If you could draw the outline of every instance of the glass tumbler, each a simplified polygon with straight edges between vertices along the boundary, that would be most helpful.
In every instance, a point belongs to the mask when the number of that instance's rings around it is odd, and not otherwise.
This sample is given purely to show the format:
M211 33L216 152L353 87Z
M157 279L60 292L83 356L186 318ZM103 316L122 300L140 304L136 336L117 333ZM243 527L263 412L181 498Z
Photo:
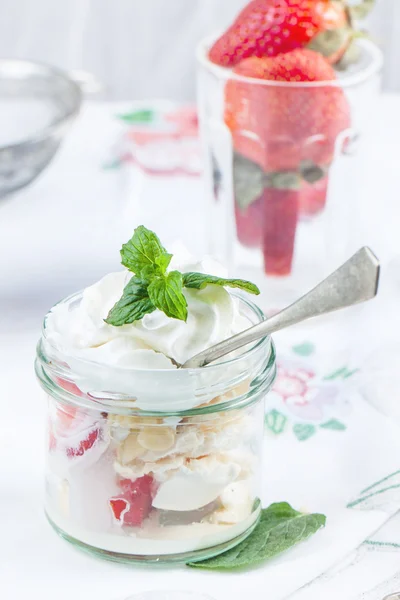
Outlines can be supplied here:
M361 208L357 203L363 142L379 91L382 53L371 41L359 40L358 45L358 62L337 75L337 80L322 82L285 82L246 77L211 63L208 58L209 41L202 42L198 49L198 99L200 126L205 158L205 176L209 209L210 253L225 264L233 277L244 272L258 284L270 303L278 305L294 300L299 293L315 284L333 267L344 260L358 248L356 229Z
M106 366L77 357L64 355L51 341L46 328L46 319L37 352L36 374L47 395L48 419L45 509L49 522L61 536L77 546L94 554L116 561L160 563L193 561L210 557L229 549L244 539L256 526L260 513L261 460L264 417L264 399L275 378L275 352L271 338L264 338L229 360L200 369L148 370ZM263 319L263 313L251 302L239 296L241 314L255 324ZM63 302L65 310L73 310L82 300L78 293Z

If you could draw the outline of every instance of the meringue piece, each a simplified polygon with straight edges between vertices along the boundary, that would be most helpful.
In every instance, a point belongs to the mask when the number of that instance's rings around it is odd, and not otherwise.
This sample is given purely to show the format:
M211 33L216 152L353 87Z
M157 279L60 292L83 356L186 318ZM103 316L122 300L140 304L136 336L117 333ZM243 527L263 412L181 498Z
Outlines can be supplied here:
M114 468L117 474L124 478L133 480L133 481L147 474L153 473L156 478L161 481L165 480L167 472L178 470L183 464L185 460L183 456L172 456L162 459L156 462L144 462L143 457L128 465L123 465L117 461L114 462Z
M144 449L158 451L166 451L173 447L175 443L175 433L171 428L158 426L158 427L151 426L149 427L144 427L140 432L138 436L138 442Z
M237 481L230 484L225 488L220 496L219 500L222 505L222 508L218 509L212 513L209 520L213 523L220 524L229 524L227 525L238 523L248 518L251 513L253 504L252 496L250 492L251 488L250 483L247 479L242 481Z
M173 473L167 480L160 485L153 501L153 506L158 509L180 511L187 511L196 510L210 503L218 497L227 484L235 480L241 470L240 466L232 462L224 462L223 457L215 456L209 456L187 461L177 473Z
M142 445L139 444L138 439L138 435L135 433L130 433L126 439L122 443L119 447L117 452L117 456L120 463L124 465L128 464L137 458L144 454L145 450Z

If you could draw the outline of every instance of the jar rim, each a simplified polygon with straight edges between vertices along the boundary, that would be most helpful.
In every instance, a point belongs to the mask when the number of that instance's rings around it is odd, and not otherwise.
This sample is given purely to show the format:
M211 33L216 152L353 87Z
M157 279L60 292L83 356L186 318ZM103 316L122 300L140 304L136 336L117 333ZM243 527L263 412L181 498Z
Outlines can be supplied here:
M236 81L253 85L260 85L266 87L314 88L327 87L332 87L349 88L362 84L381 71L384 63L383 52L376 44L367 39L357 39L356 43L370 59L369 63L362 69L356 72L351 73L333 80L300 82L273 81L250 77L234 73L232 69L220 66L210 61L208 57L208 51L213 42L219 37L214 35L202 39L196 49L196 59L203 67L220 79L228 81Z
M139 414L143 416L185 416L215 412L232 408L238 408L253 402L265 388L269 389L275 377L275 350L273 342L270 336L264 336L247 347L239 354L223 361L192 369L140 369L123 366L110 366L91 360L64 353L47 337L46 322L54 307L63 304L67 304L81 299L83 291L72 294L54 305L46 315L43 321L42 335L37 345L37 350L35 366L36 374L43 388L49 393L57 396L60 400L93 407L93 402L104 407L104 411L112 407L112 412L123 414ZM172 381L177 374L185 372L190 377L201 380L201 376L205 374L218 374L226 372L228 367L240 367L240 361L252 359L256 361L259 355L266 358L262 367L266 373L266 384L259 382L252 391L225 402L204 406L198 405L192 408L175 410L147 410L133 406L133 395L125 395L119 392L85 393L86 400L62 387L57 381L58 377L73 382L70 378L73 372L66 361L73 359L75 365L86 366L99 371L105 367L116 374L128 374L150 378L157 375ZM256 324L266 319L262 309L239 291L229 291L231 295L236 298L248 309L255 318ZM206 390L205 386L195 389L199 391ZM241 377L236 383L240 383L245 378ZM132 399L132 404L127 403L128 399ZM218 395L217 387L214 393Z

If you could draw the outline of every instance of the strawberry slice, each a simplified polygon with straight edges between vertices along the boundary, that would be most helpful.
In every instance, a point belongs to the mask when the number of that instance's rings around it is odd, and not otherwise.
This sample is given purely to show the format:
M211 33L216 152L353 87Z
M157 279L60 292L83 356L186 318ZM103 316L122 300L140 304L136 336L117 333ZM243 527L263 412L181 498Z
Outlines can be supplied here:
M86 438L80 441L77 447L69 447L65 450L68 457L74 457L83 456L85 452L93 447L96 442L99 438L100 434L100 429L95 429L90 432Z
M56 437L55 437L51 423L52 422L49 422L48 427L48 439L49 451L53 451L55 450L57 446Z
M73 406L61 405L57 410L57 417L58 425L63 429L67 430L72 426L78 412L78 408ZM68 380L61 378L57 377L56 380L59 386L68 392L76 396L82 397L84 395L82 391L72 382Z
M134 481L124 479L120 480L119 485L123 491L120 495L113 497L109 500L109 505L114 518L120 525L135 526L140 526L150 513L152 504L152 496L153 480L151 476L146 475Z
M325 207L327 198L328 186L328 174L326 176L311 184L303 180L299 198L300 205L299 206L300 213L305 217L310 217L319 214Z
M263 195L250 204L244 211L239 207L237 202L235 200L235 216L237 235L239 242L248 248L256 248L261 246L263 223Z
M290 189L266 188L264 195L264 221L263 244L264 265L265 273L269 275L281 276L291 274L298 215L298 198L299 194L298 190Z

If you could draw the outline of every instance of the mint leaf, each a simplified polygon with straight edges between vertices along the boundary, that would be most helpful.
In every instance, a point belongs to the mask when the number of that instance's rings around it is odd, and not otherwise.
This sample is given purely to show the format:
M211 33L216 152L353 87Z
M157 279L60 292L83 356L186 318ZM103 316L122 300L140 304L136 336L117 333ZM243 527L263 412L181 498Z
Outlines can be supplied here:
M183 284L185 288L203 289L209 284L224 286L241 289L256 295L260 294L259 288L254 284L248 281L239 279L226 279L206 274L190 272L183 274Z
M199 273L188 273L184 275L177 271L166 273L172 257L166 250L155 233L142 225L136 228L132 237L121 249L121 263L135 275L124 290L122 298L116 303L104 321L115 326L121 326L141 319L144 315L159 309L169 317L186 321L188 315L186 298L183 292L183 287L202 289L208 284L213 284L240 288L254 294L260 294L259 289L252 283L244 280L226 279Z
M129 324L141 319L146 314L152 313L156 308L150 299L147 290L147 284L138 278L132 277L125 287L121 298L110 311L104 322L114 326L121 326L125 324Z
M148 286L147 290L150 299L156 308L162 311L169 317L185 321L187 320L187 302L182 290L183 290L182 274L177 271L172 271L166 276L154 278Z
M235 202L242 211L246 211L249 206L261 197L264 190L264 174L263 170L259 165L239 154L235 152L233 160L233 182Z
M277 503L262 511L260 521L252 533L242 542L235 547L222 554L210 559L188 564L196 568L229 570L251 566L270 559L283 552L302 541L307 539L325 525L326 517L321 514L302 514L296 511L288 503Z
M151 279L152 277L164 274L171 260L172 255L168 253L162 245L157 235L142 225L135 229L133 237L127 243L122 246L121 253L121 260L122 264L137 276L143 279Z

